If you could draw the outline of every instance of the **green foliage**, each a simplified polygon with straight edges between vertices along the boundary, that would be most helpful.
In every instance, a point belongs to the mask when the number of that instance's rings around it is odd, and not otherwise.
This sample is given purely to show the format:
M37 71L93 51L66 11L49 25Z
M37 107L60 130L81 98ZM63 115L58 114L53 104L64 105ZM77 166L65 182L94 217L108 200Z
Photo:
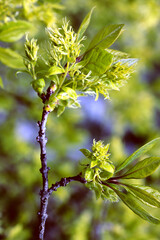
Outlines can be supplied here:
M97 142L94 140L93 139L92 152L90 152L85 149L81 149L81 151L91 162L87 167L84 175L85 179L89 182L93 182L93 184L97 184L101 181L104 181L113 176L114 172L114 167L112 163L109 159L109 155L111 154L108 154L109 144L105 146L104 147L103 142L99 141Z
M23 59L21 55L20 55L16 52L12 50L9 48L4 48L0 47L0 61L4 64L12 68L19 69L24 69Z
M16 41L20 39L24 36L24 34L30 30L31 30L32 26L32 24L26 21L19 21L21 20L14 22L8 22L6 23L1 26L0 27L0 41L8 42L12 42Z
M156 115L159 108L159 88L157 71L159 62L159 6L157 1L114 1L110 0L106 1L79 0L75 1L71 0L63 2L63 6L54 1L49 0L39 1L1 0L0 5L0 21L4 22L19 20L31 22L36 27L36 31L28 33L30 37L38 38L38 45L48 46L41 42L44 37L43 26L54 27L56 22L60 26L62 21L58 17L59 9L65 8L64 15L71 19L72 25L77 29L77 23L81 23L83 15L96 4L96 10L97 16L93 17L90 30L86 32L88 36L93 36L101 27L111 23L125 23L126 31L119 41L115 42L114 47L128 52L131 56L140 58L140 70L136 75L120 92L110 93L112 102L106 103L105 126L108 127L108 119L112 119L110 147L116 167L125 158L126 152L130 151L130 147L137 148L141 144L159 136L159 126L156 119ZM14 69L4 68L4 62L1 66L1 74L4 84L4 90L0 89L1 113L2 117L0 122L1 134L0 138L1 144L1 187L1 223L0 237L6 239L11 238L28 240L32 239L36 224L36 215L32 214L37 210L37 192L41 185L38 171L39 167L39 149L33 144L22 138L23 133L17 133L17 127L22 119L28 119L27 123L34 124L40 116L40 105L30 89L30 82L34 80L27 72L19 72L16 80ZM91 199L91 194L84 188L73 184L69 187L61 189L61 198L58 190L50 203L53 215L50 214L49 224L56 227L48 228L48 235L60 239L71 239L80 234L78 221L85 222L81 216L88 210L90 214L90 227L86 223L83 236L85 240L94 237L111 240L117 239L122 240L135 239L139 240L154 239L159 239L159 228L143 221L121 203L113 204L99 200ZM76 161L70 162L74 157L74 149L82 146L88 139L90 135L97 137L96 133L91 130L87 132L82 109L74 111L68 109L58 120L53 113L50 117L47 125L49 166L55 169L50 181L56 181L63 176L71 176L80 171L79 166ZM142 184L155 185L159 190L159 173L157 170L153 175L144 180ZM23 39L17 43L6 44L12 51L23 54ZM136 137L135 143L133 137L131 142L125 140L126 132L129 128ZM77 70L81 68L83 59L72 67ZM11 67L15 64L10 55L7 60ZM44 67L44 62L37 64L37 71ZM159 149L155 147L150 154L158 154ZM55 81L59 81L56 75L49 75ZM150 212L158 215L158 210L151 209ZM129 57L122 52L121 59ZM45 76L39 73L37 80ZM73 155L71 159L67 154L71 151ZM112 75L112 79L120 75L120 70L117 75ZM136 183L136 180L124 180ZM74 224L76 230L71 232ZM109 53L115 50L107 49ZM84 122L83 129L79 127ZM47 87L49 81L45 79ZM112 190L106 186L107 191ZM2 121L5 114L5 122ZM102 135L100 130L98 136ZM15 231L19 233L10 234ZM116 87L115 83L111 87ZM24 67L21 60L22 68Z
M134 68L135 60L128 59L127 55L113 50L107 50L106 48L108 47L117 39L121 32L123 25L112 25L107 27L93 38L89 47L85 53L81 54L81 50L83 46L82 42L85 38L83 35L89 23L92 11L87 15L79 29L77 35L73 29L65 19L63 22L62 28L47 28L47 32L49 37L49 41L48 48L40 46L40 53L42 48L46 49L46 53L37 55L38 51L38 46L36 40L32 39L30 42L26 37L25 50L27 60L23 59L28 71L35 81L39 77L57 86L51 98L46 103L46 111L53 111L56 107L57 111L57 116L60 116L64 111L66 107L73 108L81 107L78 101L78 96L89 94L91 95L96 94L96 101L101 93L105 98L109 98L108 90L114 89L118 90L129 77ZM39 71L38 62L45 62L43 65ZM37 91L41 99L41 93L45 94L41 91Z
M90 22L91 16L94 8L91 9L91 10L86 16L82 22L79 28L77 35L77 41L79 41L83 36Z
M115 168L113 164L109 159L109 152L108 154L109 145L108 143L105 147L101 141L96 142L94 139L92 147L92 152L86 149L79 150L89 159L89 163L87 164L83 174L85 179L87 180L87 186L95 192L97 198L107 199L111 201L117 201L119 197L130 209L142 218L152 223L159 224L160 220L153 217L141 207L137 199L147 205L160 208L160 192L150 187L133 185L134 184L127 184L120 180L127 179L141 179L149 176L159 167L160 163L160 157L150 157L140 161L123 174L118 176L113 175L120 171L115 171ZM125 161L125 166L123 165L124 170L131 162L139 157L143 154L150 150L159 139L156 139L143 146L135 152L129 157L128 156L129 161Z
M158 207L159 209L160 205L160 194L158 190L157 192L157 190L150 187L137 185L129 184L125 184L125 185L130 192L130 193L139 198L139 200L146 204L148 203L148 205L154 207Z
M160 163L160 158L158 157L151 157L147 158L139 162L134 166L127 171L122 177L121 175L121 178L130 179L130 178L133 179L137 179L144 178L150 175L159 167Z
M105 49L111 46L116 40L120 35L122 31L122 29L124 25L122 24L114 24L106 27L96 34L95 36L89 45L87 52L93 49L98 46L99 48L104 49Z
M135 197L128 192L126 193L120 192L122 191L115 190L117 194L124 203L135 213L142 218L147 221L155 224L159 224L160 222L160 220L156 218L155 218L152 216L141 207L138 203Z
M85 71L87 72L91 71L91 74L94 76L98 76L104 74L109 68L111 66L113 55L111 54L107 51L97 47L92 50L92 51L87 54L87 58L85 55L85 59L87 60L87 64L85 66Z
M131 155L123 162L118 166L117 165L116 172L118 172L125 168L126 167L135 160L139 157L147 152L153 147L154 147L154 145L160 141L160 138L156 138L158 139L155 139L146 144L137 150Z

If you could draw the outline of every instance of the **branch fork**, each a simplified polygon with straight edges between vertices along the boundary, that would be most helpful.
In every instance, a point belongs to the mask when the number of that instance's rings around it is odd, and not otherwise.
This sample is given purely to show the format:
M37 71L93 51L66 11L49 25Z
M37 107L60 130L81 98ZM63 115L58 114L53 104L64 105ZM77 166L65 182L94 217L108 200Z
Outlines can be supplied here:
M63 178L58 182L54 183L49 189L48 182L48 173L50 169L47 165L47 161L46 144L48 139L46 137L46 125L48 117L50 111L46 111L44 106L41 121L38 121L37 124L39 128L39 130L38 135L36 139L40 146L40 153L41 165L40 172L42 175L43 188L40 191L40 202L41 200L40 207L40 211L38 212L39 220L39 233L38 240L44 240L45 224L48 217L47 210L48 202L50 195L60 187L64 187L72 181L78 181L84 184L84 183L88 182L83 178L81 177L81 173L76 176L72 177ZM46 94L42 93L41 98L44 104L50 97L54 92L52 86L47 89L47 93Z

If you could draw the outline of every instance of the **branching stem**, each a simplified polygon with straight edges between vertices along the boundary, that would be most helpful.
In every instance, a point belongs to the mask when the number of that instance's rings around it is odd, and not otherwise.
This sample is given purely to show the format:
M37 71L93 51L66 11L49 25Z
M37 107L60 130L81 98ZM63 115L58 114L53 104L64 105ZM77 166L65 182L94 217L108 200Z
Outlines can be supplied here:
M72 177L62 178L58 183L57 181L54 185L53 183L52 185L48 190L49 194L50 194L54 191L55 191L60 187L64 187L68 184L73 181L78 181L84 184L88 182L85 180L86 179L81 177L81 173L77 175Z
M39 240L43 240L44 239L45 223L48 216L47 213L47 209L49 196L48 191L48 173L49 169L47 166L47 162L46 147L47 139L45 133L46 129L46 125L49 112L48 112L43 109L42 117L41 122L38 122L39 130L39 132L37 138L37 142L39 142L41 151L41 167L40 171L42 174L43 187L41 191L40 192L41 199L41 203L39 215L40 222L39 225Z
M71 177L63 178L58 182L57 182L54 184L49 188L48 183L48 173L49 169L47 166L47 162L46 145L47 141L46 134L46 125L49 112L44 109L46 108L43 108L42 117L41 121L38 122L39 130L37 138L37 141L40 145L41 155L40 153L41 163L41 167L40 171L42 175L43 188L42 189L40 192L41 204L39 214L38 212L39 218L39 234L38 238L39 240L43 240L44 238L45 228L45 224L48 216L47 214L47 210L48 202L49 198L52 193L52 192L57 190L57 188L65 186L71 182L74 181L78 181L82 183L86 183L87 181L83 178L81 177L81 173L76 176Z

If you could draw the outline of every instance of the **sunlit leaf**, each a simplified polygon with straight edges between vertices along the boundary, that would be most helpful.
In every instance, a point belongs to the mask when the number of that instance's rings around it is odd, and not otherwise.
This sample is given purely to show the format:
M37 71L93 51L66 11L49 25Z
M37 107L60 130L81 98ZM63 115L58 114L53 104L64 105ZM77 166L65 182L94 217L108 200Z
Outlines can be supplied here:
M84 58L89 60L84 69L86 72L92 71L92 75L96 75L98 76L106 72L107 70L110 66L112 62L112 54L108 53L108 51L103 49L97 48L95 48L85 56L86 57Z
M138 59L134 58L129 58L127 59L123 59L117 60L116 64L118 62L120 62L122 64L128 64L126 65L131 66L137 63Z
M83 59L85 60L80 60L82 61L78 62L77 63L70 66L69 71L73 71L74 69L74 71L78 70L82 68L87 64L89 60L87 59Z
M144 203L154 207L156 207L160 208L160 192L157 190L147 186L142 186L130 184L125 184L126 187Z
M139 179L144 178L150 175L159 167L160 163L160 157L150 157L145 159L141 161L140 161L134 166L130 169L123 175L122 174L121 178L130 179Z
M16 52L8 48L4 48L0 47L0 60L1 62L9 67L16 69L24 69L23 58Z
M76 98L78 97L76 92L71 88L67 87L64 87L62 88L64 92L65 91L68 95L68 96L74 99L78 99Z
M57 66L55 66L51 67L48 71L48 75L54 75L63 73L66 71L64 69Z
M86 16L82 22L79 28L77 35L77 41L79 41L82 37L88 26L90 22L91 16L94 9L93 7L91 10Z
M137 200L132 194L128 192L124 193L120 191L116 190L115 191L120 198L132 211L143 219L148 221L149 222L156 224L159 224L160 222L160 220L156 218L151 215L143 208L138 204Z
M28 81L28 83L32 81L33 81L33 79L30 74L24 71L18 71L16 74L17 78L22 81Z
M65 110L65 106L59 106L58 109L57 113L57 117L59 117L64 111Z
M99 173L99 176L100 180L105 181L113 176L113 173L107 171L103 171Z
M16 22L11 21L6 23L1 26L0 27L0 41L9 42L13 42L18 40L22 38L24 34L32 28L32 24L26 21L18 20L20 21L14 21Z
M112 45L116 40L118 38L122 31L122 29L124 25L122 24L112 24L114 25L110 25L104 28L95 35L95 36L89 45L87 52L94 48L98 46L99 47L103 49L105 49Z
M93 168L99 164L99 160L95 160L91 161L90 167Z
M92 153L87 149L80 149L81 152L88 158L90 158L92 155Z
M114 166L110 163L106 161L107 162L103 161L99 166L100 168L108 172L111 172L113 175L114 171Z
M85 176L83 177L87 180L85 181L92 181L94 176L94 171L92 169L88 168L87 168L85 172Z
M101 195L102 199L106 200L107 199L112 202L118 202L119 200L119 199L118 195L114 192L115 191L110 188L104 185L103 186L103 190Z
M153 140L144 145L132 154L123 162L116 168L116 172L118 172L125 168L127 166L132 162L142 155L149 151L156 143L160 142L160 138L157 138Z

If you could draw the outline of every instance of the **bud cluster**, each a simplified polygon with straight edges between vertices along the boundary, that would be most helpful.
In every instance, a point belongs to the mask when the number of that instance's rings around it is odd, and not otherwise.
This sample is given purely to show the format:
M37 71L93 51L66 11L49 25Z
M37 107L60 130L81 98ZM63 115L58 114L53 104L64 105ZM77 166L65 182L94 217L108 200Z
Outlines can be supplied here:
M95 142L97 141L93 140L92 151L90 151L86 149L82 149L80 150L90 161L90 162L86 167L84 171L84 177L87 182L86 186L91 189L95 192L97 198L101 197L104 199L108 199L111 201L118 201L118 198L114 191L110 188L103 184L100 183L104 182L113 176L115 169L114 165L113 164L109 159L110 154L108 152L109 148L109 144L105 145L104 145L102 141Z
M76 61L77 56L81 55L80 54L80 51L82 46L81 41L85 39L83 38L81 38L78 42L77 39L77 34L76 34L71 26L69 26L69 22L65 21L67 20L65 18L63 22L62 28L54 28L56 29L51 28L47 28L47 31L50 39L51 45L51 55L54 60L59 63L62 61L64 63L65 61L68 62L72 63Z
M27 35L26 36L26 41L24 47L25 45L25 52L26 56L30 62L36 62L38 58L37 54L39 49L39 46L37 44L37 40L33 38L33 40L32 38L30 42Z
M86 168L84 175L85 179L89 182L104 181L108 179L113 176L115 168L111 161L109 159L110 154L108 153L109 145L110 144L105 145L104 146L102 141L95 142L97 141L93 140L92 151L92 152L86 149L81 149L81 151L90 161L90 163Z

